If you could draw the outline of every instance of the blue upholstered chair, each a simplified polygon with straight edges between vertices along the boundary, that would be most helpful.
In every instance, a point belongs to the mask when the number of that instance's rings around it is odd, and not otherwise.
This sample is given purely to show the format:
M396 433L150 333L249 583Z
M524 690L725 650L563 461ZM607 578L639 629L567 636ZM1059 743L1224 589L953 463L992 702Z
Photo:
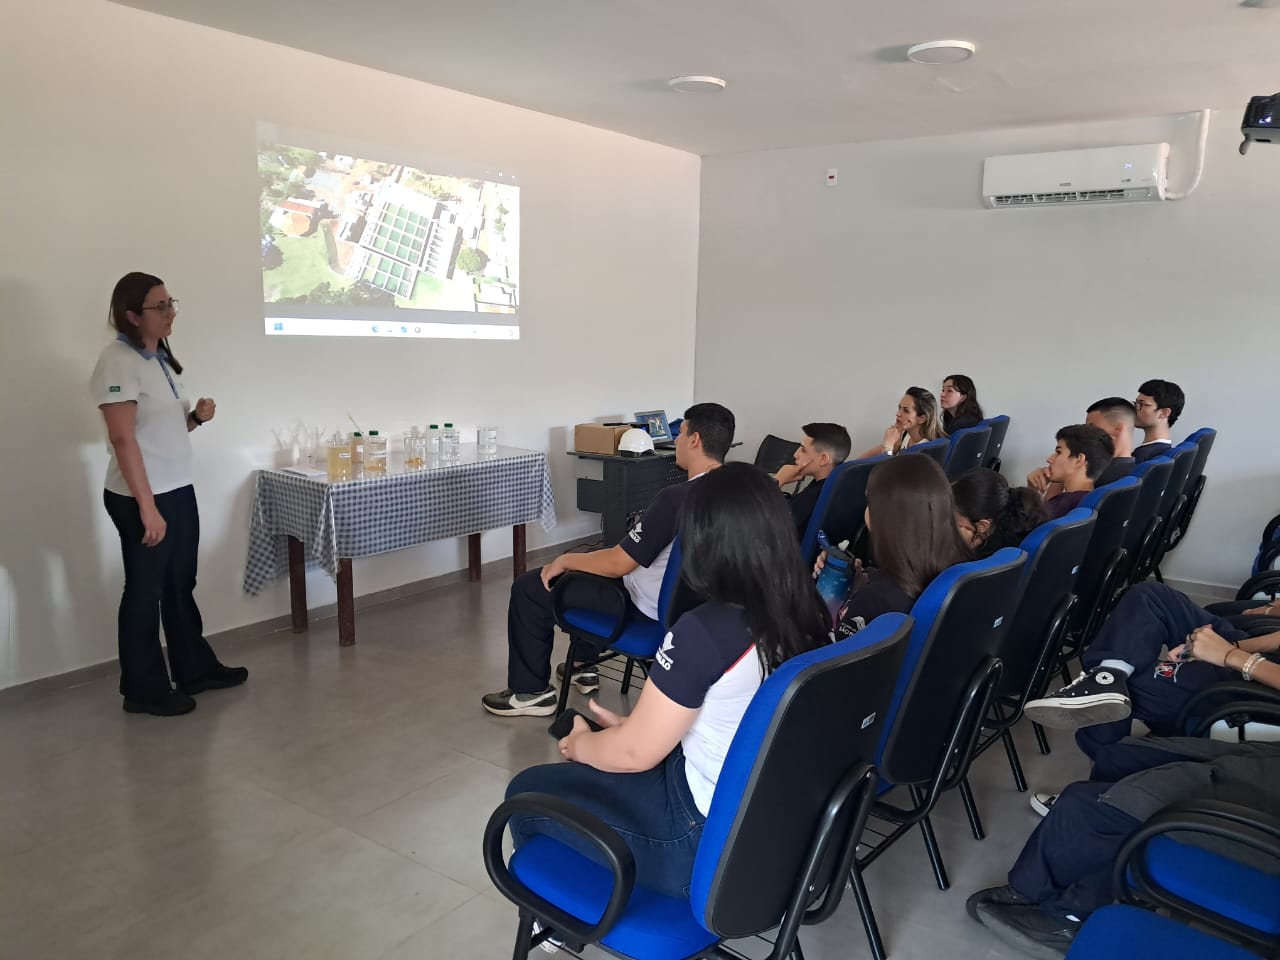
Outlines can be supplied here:
M768 676L750 703L727 754L703 830L687 899L664 896L635 885L634 860L623 839L603 822L560 799L542 794L520 794L499 805L486 826L484 863L498 890L520 908L515 958L552 936L574 944L598 943L616 955L644 960L680 960L708 955L719 942L778 929L771 960L798 955L797 933L800 924L821 922L837 908L877 781L872 759L882 735L912 620L903 614L884 616L851 638L793 658ZM599 854L591 859L549 836L533 837L503 862L503 832L511 816L544 815L579 833Z
M680 576L681 553L678 537L672 545L658 599L658 619L652 621L631 607L625 588L620 581L579 572L564 573L554 584L552 600L555 622L570 638L559 695L556 717L566 709L573 673L620 656L624 657L626 664L622 682L622 693L629 691L634 669L638 666L645 673L665 635ZM574 584L587 577L611 586L614 606L608 611L574 606Z
M1139 480L1140 488L1123 542L1126 552L1127 572L1123 580L1130 584L1138 581L1140 571L1149 569L1149 559L1154 555L1164 531L1160 509L1173 469L1173 460L1167 455L1150 459L1137 466L1129 475Z
M1042 694L1046 688L1077 599L1074 592L1077 576L1094 530L1096 515L1093 511L1079 508L1034 529L1019 546L1028 556L1023 573L1023 594L1000 649L1003 673L976 752L980 754L997 742L1003 743L1017 790L1026 791L1026 783L1011 731L1021 717L1025 702ZM969 811L971 825L980 824L976 809Z
M1091 915L1073 942L1066 960L1132 960L1136 958L1157 957L1163 960L1265 960L1262 956L1208 933L1197 930L1177 921L1127 904L1116 904L1100 909Z
M1113 869L1113 886L1121 902L1169 912L1174 918L1193 923L1271 957L1280 953L1280 819L1275 814L1220 801L1190 800L1169 805L1147 820L1119 851ZM1137 956L1161 956L1142 949Z
M801 543L801 554L807 564L812 564L819 553L817 537L819 530L825 531L830 541L835 545L844 540L856 541L863 530L868 477L875 466L889 458L885 454L869 458L847 461L834 469L823 486Z
M982 467L985 461L985 456L991 435L991 427L979 424L975 426L958 430L949 437L949 446L944 466L948 479L953 481L970 470Z
M944 436L934 440L916 444L906 448L901 452L909 454L918 454L928 456L934 459L945 471L948 452L950 448L950 439Z
M880 796L863 837L863 849L852 866L850 878L871 949L877 960L886 955L861 871L918 824L940 890L950 886L929 817L942 793L956 787L969 794L966 776L979 733L1000 679L999 653L1006 626L1012 619L1020 599L1025 552L1006 547L985 560L959 564L939 574L917 599L910 614L915 621L903 666L894 688L888 720L876 762L881 772ZM911 806L899 806L884 795L900 786Z
M991 431L982 466L1000 472L1002 451L1011 419L1006 415L998 415L980 421L979 426L988 426Z

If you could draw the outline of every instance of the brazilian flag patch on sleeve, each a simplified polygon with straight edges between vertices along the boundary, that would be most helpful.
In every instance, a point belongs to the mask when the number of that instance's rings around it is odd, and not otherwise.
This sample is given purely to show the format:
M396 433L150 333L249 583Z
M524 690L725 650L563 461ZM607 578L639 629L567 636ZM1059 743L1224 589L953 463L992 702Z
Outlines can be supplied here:
M121 393L121 387L117 385L113 385L108 387L108 393Z

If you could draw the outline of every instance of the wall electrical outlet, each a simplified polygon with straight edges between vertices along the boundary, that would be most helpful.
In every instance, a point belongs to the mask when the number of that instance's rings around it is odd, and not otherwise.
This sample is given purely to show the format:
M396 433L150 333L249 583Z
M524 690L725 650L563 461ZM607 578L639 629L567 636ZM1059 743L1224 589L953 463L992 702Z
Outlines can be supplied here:
M837 168L827 168L825 183L827 187L833 187L837 185L837 180L838 172Z

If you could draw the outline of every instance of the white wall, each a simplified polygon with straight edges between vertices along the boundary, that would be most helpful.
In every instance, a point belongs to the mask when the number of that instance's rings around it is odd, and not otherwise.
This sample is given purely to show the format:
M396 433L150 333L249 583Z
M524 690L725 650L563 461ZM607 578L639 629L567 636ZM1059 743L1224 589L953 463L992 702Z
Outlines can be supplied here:
M679 151L297 51L92 0L52 0L9 10L0 62L0 211L0 433L8 442L0 477L0 688L114 657L120 569L117 540L100 503L105 454L98 414L88 401L86 379L104 341L107 300L117 277L136 268L160 275L183 304L172 342L192 391L218 399L218 420L194 436L204 536L198 595L210 633L286 613L288 589L282 584L252 600L241 593L253 469L272 459L273 429L288 430L296 420L337 427L349 408L368 425L394 430L430 419L501 424L504 442L549 451L561 524L547 535L533 525L529 545L563 541L598 529L598 517L577 513L563 429L578 421L663 405L674 412L691 400L697 257L699 159ZM261 119L433 156L442 153L518 173L522 189L522 339L517 343L282 339L263 336L257 239L255 125ZM463 546L451 541L356 563L357 594L465 567ZM664 343L661 363L627 363L625 378L613 356L634 340ZM333 601L332 583L319 574L308 583L313 604ZM486 535L486 557L510 554L510 535Z
M1171 174L1179 186L1188 179L1194 158L1195 117L1166 118L710 157L703 160L696 378L698 397L723 401L737 413L749 451L766 431L796 438L804 421L830 419L847 423L860 450L876 444L906 386L919 383L936 391L948 372L973 376L987 411L1013 416L1005 457L1007 475L1021 478L1050 451L1057 427L1082 420L1087 404L1111 393L1132 398L1140 381L1157 376L1180 382L1190 399L1174 439L1206 424L1221 430L1208 469L1209 485L1189 539L1171 558L1166 572L1181 579L1237 585L1247 574L1262 524L1280 508L1276 487L1280 448L1273 440L1276 317L1274 213L1280 203L1280 148L1256 147L1246 159L1237 154L1239 103L1214 112L1204 182L1185 202L992 211L980 205L981 161L989 155L1164 140L1174 144ZM838 187L823 186L829 167L839 168Z

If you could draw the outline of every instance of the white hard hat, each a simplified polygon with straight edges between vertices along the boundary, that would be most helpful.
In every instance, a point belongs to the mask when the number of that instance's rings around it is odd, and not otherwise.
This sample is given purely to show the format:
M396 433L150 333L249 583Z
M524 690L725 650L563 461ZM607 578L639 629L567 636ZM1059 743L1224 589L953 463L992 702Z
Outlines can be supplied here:
M623 455L636 456L654 452L654 444L650 435L646 430L639 428L632 428L623 433L619 441L619 453Z

